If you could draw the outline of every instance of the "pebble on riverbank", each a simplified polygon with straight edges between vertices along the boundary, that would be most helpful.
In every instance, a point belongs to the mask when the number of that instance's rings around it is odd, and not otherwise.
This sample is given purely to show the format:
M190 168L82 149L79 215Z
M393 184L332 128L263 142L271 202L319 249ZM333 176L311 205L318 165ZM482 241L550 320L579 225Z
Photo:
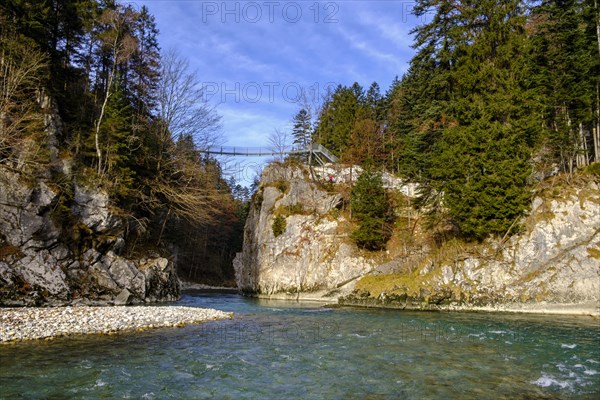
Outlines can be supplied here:
M0 308L0 343L39 339L48 339L62 336L80 334L104 334L164 327L174 327L214 320L232 318L233 314L212 309L177 306L158 306L154 307L136 306L114 306L110 307L67 307L45 308Z

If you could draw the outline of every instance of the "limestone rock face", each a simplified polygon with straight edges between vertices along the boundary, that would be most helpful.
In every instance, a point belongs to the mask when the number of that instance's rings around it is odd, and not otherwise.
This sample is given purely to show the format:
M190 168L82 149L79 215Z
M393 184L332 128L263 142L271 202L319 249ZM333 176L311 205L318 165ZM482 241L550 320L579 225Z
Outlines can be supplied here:
M590 181L584 186L560 199L550 199L534 198L531 214L528 218L526 231L510 239L506 244L492 243L491 247L479 257L466 259L457 264L453 270L450 266L444 266L448 273L441 283L455 284L477 292L495 293L493 302L525 302L544 301L556 303L600 302L600 191L596 182ZM492 258L495 252L497 256Z
M109 197L107 193L103 191L91 188L84 187L80 185L75 185L74 196L74 200L75 204L73 208L73 213L78 216L79 220L85 225L97 233L106 233L112 228L117 228L120 222L118 218L112 215L109 210Z
M387 258L381 262L376 261L377 257L363 257L349 236L349 222L337 210L342 200L339 194L329 192L314 181L344 183L355 180L361 169L329 166L317 168L311 173L304 167L272 165L263 172L260 189L255 198L245 227L244 248L234 261L238 286L243 291L264 296L283 294L303 296L310 292L346 303L423 309L460 308L512 309L533 304L537 307L544 304L567 305L590 304L600 313L600 189L597 178L589 177L578 184L551 196L547 193L533 199L530 214L524 219L522 232L506 240L495 239L457 251L455 256L441 258L427 250L417 258ZM404 184L400 179L385 175L383 179L386 187L411 198L416 192L416 186ZM286 230L276 238L273 232L273 223L277 215L285 219ZM377 288L363 284L362 277L378 278ZM387 276L392 283L386 288Z
M55 305L75 303L104 304L125 304L152 301L170 301L179 298L180 288L173 263L162 257L133 260L127 259L117 254L123 242L123 221L111 213L108 195L100 189L74 185L74 200L70 217L80 232L85 232L86 237L66 238L53 214L58 201L58 192L42 179L34 182L26 181L18 174L0 166L0 305Z
M244 292L266 295L307 293L319 291L334 296L340 287L371 271L376 266L373 262L362 257L346 230L341 227L349 222L338 216L337 207L341 206L341 194L330 193L320 188L311 180L309 171L304 167L286 167L271 164L263 173L260 188L253 202L245 227L243 251L237 255L234 264L238 286ZM286 230L276 238L272 228L276 215L285 216ZM329 171L317 171L316 176L324 182Z
M479 308L497 310L554 312L557 307L575 307L579 312L600 315L600 190L597 180L588 177L584 183L557 192L553 197L537 197L533 199L531 212L524 222L524 230L506 241L490 240L472 248L467 254L457 254L453 261L436 262L432 259L417 269L419 280L411 285L400 274L388 275L390 271L374 271L369 275L378 277L378 290L366 283L361 292L356 292L341 301L345 303L407 308L444 309L475 309ZM395 286L387 282L396 282L403 282Z

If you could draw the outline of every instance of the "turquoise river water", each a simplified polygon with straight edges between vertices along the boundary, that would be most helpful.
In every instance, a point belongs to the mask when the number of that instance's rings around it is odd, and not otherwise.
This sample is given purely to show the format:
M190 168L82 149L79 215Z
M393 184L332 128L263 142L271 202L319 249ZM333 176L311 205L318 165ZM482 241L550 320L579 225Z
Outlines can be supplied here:
M0 346L0 398L49 399L75 398L220 399L600 399L600 322L591 318L477 313L447 313L322 307L318 304L255 300L234 294L186 293L177 305L208 307L235 312L235 319L177 328L104 336L81 336Z

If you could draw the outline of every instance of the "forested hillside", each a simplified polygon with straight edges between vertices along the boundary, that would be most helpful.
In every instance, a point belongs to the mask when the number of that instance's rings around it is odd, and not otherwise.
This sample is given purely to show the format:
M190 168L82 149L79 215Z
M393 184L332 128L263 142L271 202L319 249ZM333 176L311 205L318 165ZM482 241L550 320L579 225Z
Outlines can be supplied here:
M419 0L412 11L425 22L413 30L415 55L407 72L383 94L376 82L366 90L357 83L349 87L339 85L327 98L315 118L313 140L326 146L347 163L361 164L393 172L420 184L421 194L417 205L427 211L430 228L444 236L455 235L480 240L490 235L509 235L518 229L518 220L528 207L537 182L549 176L573 171L600 160L600 24L598 2L589 0L548 1L490 0L471 2L447 0ZM297 114L295 121L301 122L303 115Z
M78 229L72 221L73 185L77 182L101 189L109 194L112 212L127 220L124 255L129 256L157 251L169 255L176 255L182 278L220 282L232 279L231 260L241 242L241 232L244 216L244 205L232 195L232 187L224 179L219 162L202 155L198 150L221 140L221 118L203 96L200 78L189 70L187 61L174 50L162 50L157 39L158 32L154 18L145 7L138 8L111 0L53 0L33 1L7 0L0 7L0 164L32 182L39 178L48 179L60 192L60 200L52 206L53 217L63 226L65 237L75 237L74 231ZM50 124L57 134L48 135Z
M491 235L506 236L519 231L519 221L529 205L538 182L557 173L571 174L578 168L598 169L600 154L600 30L598 0L537 1L497 0L466 2L447 0L418 0L412 10L424 22L413 30L415 54L406 73L383 94L378 84L338 86L317 109L303 109L295 116L293 133L297 145L320 142L347 164L359 164L372 170L387 170L419 184L420 195L415 205L427 214L429 230L440 238L457 237L479 241ZM177 52L160 48L155 20L146 8L110 0L7 0L0 7L0 165L32 181L41 177L50 181L61 196L52 206L52 216L63 226L65 237L79 238L82 234L72 220L75 182L107 191L113 212L128 221L123 255L132 256L154 251L176 256L185 278L215 282L232 279L230 261L241 246L243 222L247 214L247 203L236 195L242 188L224 179L220 164L199 151L220 141L221 118L203 95L199 78Z

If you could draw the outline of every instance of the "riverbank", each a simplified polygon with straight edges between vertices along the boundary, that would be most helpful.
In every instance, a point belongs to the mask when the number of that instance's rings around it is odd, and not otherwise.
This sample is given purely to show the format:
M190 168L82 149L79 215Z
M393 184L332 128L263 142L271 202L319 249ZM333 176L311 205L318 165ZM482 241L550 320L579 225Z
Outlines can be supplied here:
M600 304L593 302L566 304L551 303L545 302L531 303L498 304L485 306L445 305L421 304L389 300L384 303L379 299L365 298L360 299L349 297L339 299L338 306L343 307L352 307L371 308L394 309L413 311L480 312L495 313L512 313L529 314L552 315L579 316L587 316L596 319L600 319Z
M175 327L215 320L232 318L233 314L212 309L192 307L172 306L157 306L153 307L139 306L112 306L110 307L61 307L39 308L0 308L0 343L40 339L49 339L63 336L83 334L110 334L120 332L142 330L164 327Z
M210 285L191 282L184 281L180 281L181 285L181 291L196 291L218 293L239 293L239 289L237 287L223 286L212 286Z
M318 291L314 292L285 293L263 294L254 294L249 296L260 299L287 301L310 302L319 303L324 306L333 307L347 307L374 308L416 311L469 312L508 313L577 316L587 316L600 320L600 303L592 301L581 303L552 303L548 302L499 304L482 306L449 304L445 305L400 301L388 297L385 301L368 297L358 297L351 294L343 293L333 294L327 291Z

